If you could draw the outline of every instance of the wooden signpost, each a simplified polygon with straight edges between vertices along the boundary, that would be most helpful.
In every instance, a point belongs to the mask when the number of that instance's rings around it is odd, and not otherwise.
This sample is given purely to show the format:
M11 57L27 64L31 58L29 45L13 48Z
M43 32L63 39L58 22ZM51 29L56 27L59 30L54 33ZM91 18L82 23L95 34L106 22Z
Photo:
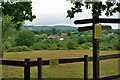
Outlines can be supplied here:
M93 30L93 26L87 26L85 27L79 27L78 30L80 32L84 31ZM113 28L111 26L105 25L101 25L102 30L111 30Z
M78 29L79 32L84 31L93 30L93 80L99 80L99 38L101 38L101 30L110 30L113 28L111 26L103 25L98 25L98 23L120 23L120 19L106 18L99 18L93 17L93 19L89 19L79 20L75 20L74 24L82 24L89 23L93 23L93 25L92 26L80 27Z

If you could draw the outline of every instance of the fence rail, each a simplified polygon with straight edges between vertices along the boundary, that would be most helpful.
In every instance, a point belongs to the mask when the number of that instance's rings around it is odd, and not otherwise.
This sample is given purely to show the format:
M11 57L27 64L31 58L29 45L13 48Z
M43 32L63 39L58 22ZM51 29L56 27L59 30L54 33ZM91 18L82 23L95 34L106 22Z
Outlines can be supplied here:
M7 60L2 60L2 65L8 65L17 66L24 67L25 62L23 61L19 61ZM1 60L0 59L0 61L1 61Z
M30 67L38 66L38 80L41 80L42 78L42 66L49 65L49 60L43 60L42 62L42 58L38 58L37 61L30 61L30 59L26 59L23 61L19 61L7 60L0 60L1 61L2 61L2 65L8 65L17 66L24 67L24 80L30 80ZM59 60L59 64L71 63L76 62L84 62L84 68L85 72L84 70L84 76L85 78L83 79L87 79L88 73L87 69L88 71L88 61L93 61L93 57L85 57L84 55L84 58L76 58L62 59L57 59ZM116 58L120 58L120 54L111 54L113 55L108 55L100 56L99 59L100 60L112 59ZM116 76L112 76L100 78L100 80L104 80L113 79L120 78L120 75L114 75Z
M71 63L76 62L83 62L84 60L84 58L70 58L68 59L57 59L59 60L59 64ZM104 60L109 59L120 58L120 54L112 54L114 55L110 55L100 56L100 59L98 60ZM43 60L42 63L43 66L48 65L49 65L49 60ZM30 61L31 65L31 67L36 66L37 66L37 61ZM88 61L93 61L93 57L88 57Z
M24 61L20 61L6 60L2 60L2 65L8 65L17 66L24 67L25 63ZM76 62L83 62L84 60L84 58L70 58L68 59L57 59L59 60L59 64L71 63ZM111 54L113 55L108 55L100 56L99 59L100 60L112 59L116 58L120 58L120 54ZM30 67L38 66L37 65L37 61L30 61ZM43 60L42 63L43 67L45 65L49 65L49 60ZM88 57L88 61L93 61L93 57ZM1 60L0 59L0 61L1 61Z

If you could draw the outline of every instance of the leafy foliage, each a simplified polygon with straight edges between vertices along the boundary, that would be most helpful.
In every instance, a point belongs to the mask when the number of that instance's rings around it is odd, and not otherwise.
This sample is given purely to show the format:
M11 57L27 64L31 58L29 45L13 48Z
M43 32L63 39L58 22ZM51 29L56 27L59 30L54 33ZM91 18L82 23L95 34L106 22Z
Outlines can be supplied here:
M12 3L12 4L8 2L2 2L2 12L4 15L8 15L13 17L11 21L12 21L12 22L17 24L14 28L18 30L20 30L20 27L22 27L22 22L25 22L23 21L28 20L32 22L35 17L36 19L36 16L34 15L32 15L32 7L31 3L33 2L20 2Z
M71 41L73 40L68 40L66 44L66 46L69 50L74 49L75 49L75 42Z
M106 4L105 4L101 2L87 2L83 3L79 2L72 2L74 6L75 7L71 7L71 10L68 10L67 13L68 13L67 17L71 18L70 19L74 17L75 13L82 12L82 7L85 6L87 10L88 9L91 9L92 11L92 15L97 17L101 16L103 11L105 11L105 15L107 16L111 16L114 14L112 13L120 12L120 2L114 1L110 2L106 2Z
M10 52L17 52L26 51L30 51L30 49L26 46L16 46L18 47L13 47L8 49L7 51Z
M18 46L23 46L24 45L29 47L30 46L34 44L35 40L35 34L34 33L29 31L26 31L22 30L24 31L20 31L16 34L15 38L15 42L16 41Z
M13 16L3 15L2 16L2 42L4 43L9 37L14 35L15 30L13 29L15 25L16 27L16 24L11 21L12 17Z
M28 47L32 50L78 50L87 49L91 49L93 45L92 44L92 31L80 32L79 32L75 30L55 30L58 32L54 35L58 36L62 36L62 33L68 34L66 33L71 33L68 37L67 39L61 40L53 38L47 38L51 35L53 35L52 30L40 30L36 31L21 31L17 32L17 34L15 33L16 36L11 37L5 42L4 47L8 46L8 48L10 44L12 49L12 47L15 47L25 45L27 45L24 43L29 43L24 41L29 38L27 37L24 36L28 35L33 35L29 33L31 32L32 33L36 33L34 34L35 38L35 41L30 39L30 41L31 41L29 46ZM100 40L100 50L118 50L120 49L119 46L119 42L120 42L118 38L119 36L118 37L119 33L119 30L112 30L104 31L103 29L102 34L102 38ZM18 38L21 38L17 40L20 40L18 41L16 40L18 35L19 34L20 34ZM52 33L47 33L47 32L51 32ZM18 45L18 43L20 44L22 45ZM112 33L114 34L109 34ZM31 36L28 37L30 38ZM8 49L10 49L9 47ZM7 50L6 48L5 50Z

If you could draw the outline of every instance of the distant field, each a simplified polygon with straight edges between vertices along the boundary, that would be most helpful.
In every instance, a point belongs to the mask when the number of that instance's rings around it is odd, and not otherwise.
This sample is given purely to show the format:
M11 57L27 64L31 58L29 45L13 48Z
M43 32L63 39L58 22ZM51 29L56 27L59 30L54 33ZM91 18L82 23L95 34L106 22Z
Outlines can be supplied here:
M37 60L38 57L42 57L43 60L55 59L72 58L81 58L85 56L83 55L88 55L89 57L92 56L92 51L88 50L70 50L72 51L64 50L39 50L41 51L37 51L21 52L17 52L5 53L4 57L3 58L3 59L8 60L12 60L23 61L25 57L26 58L30 58L33 62L33 60ZM77 62L78 63L61 64L63 65L53 66L42 66L43 70L42 75L43 73L43 78L83 78L84 76L84 63L82 62ZM109 60L104 60L100 61L100 77L115 75L119 74L118 73L118 59L107 59ZM2 75L5 78L23 78L24 74L23 71L24 73L24 68L19 67L7 66L3 66ZM114 54L118 54L118 51L100 51L100 55L107 55ZM33 78L37 78L37 67L32 67L31 70L31 77ZM89 77L92 78L92 69L93 71L92 66L93 68L92 63L92 62L89 62Z

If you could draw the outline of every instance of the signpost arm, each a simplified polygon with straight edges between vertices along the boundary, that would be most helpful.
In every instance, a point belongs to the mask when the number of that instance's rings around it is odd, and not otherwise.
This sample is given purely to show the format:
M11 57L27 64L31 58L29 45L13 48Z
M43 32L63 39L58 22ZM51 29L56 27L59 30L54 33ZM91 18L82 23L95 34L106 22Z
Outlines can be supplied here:
M93 16L93 28L94 26L93 31L93 80L99 80L99 59L96 58L99 58L99 52L98 54L99 50L99 39L95 39L95 25L97 22L97 18Z

